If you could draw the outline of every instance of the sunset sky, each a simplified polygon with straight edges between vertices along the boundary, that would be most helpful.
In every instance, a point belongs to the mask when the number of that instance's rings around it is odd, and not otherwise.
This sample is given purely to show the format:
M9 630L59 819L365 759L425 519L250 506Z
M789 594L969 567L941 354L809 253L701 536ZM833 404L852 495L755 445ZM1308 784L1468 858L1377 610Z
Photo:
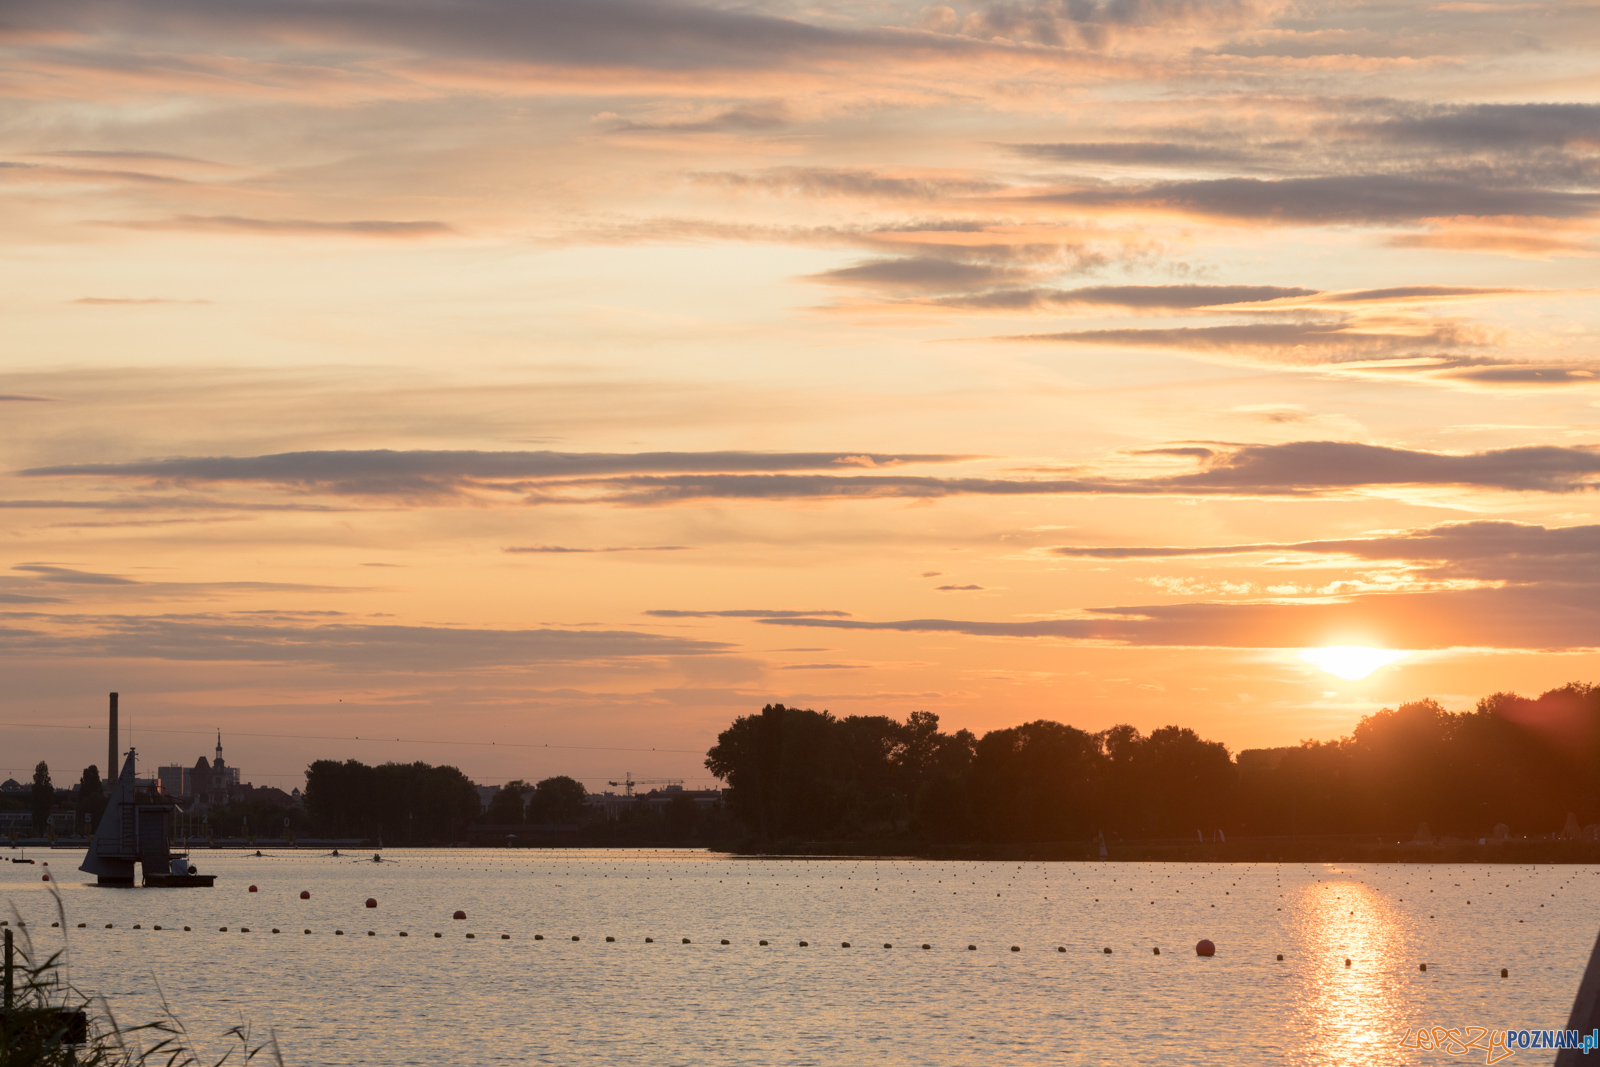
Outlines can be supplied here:
M945 727L986 730L1044 717L1083 727L1188 725L1234 750L1340 736L1371 710L1428 695L1459 711L1486 693L1600 680L1600 274L1600 10L1595 3L1027 0L951 6L860 0L702 4L605 0L6 0L0 22L0 721L0 765L18 779L47 758L62 785L105 757L105 692L118 689L144 767L208 753L216 727L247 780L290 788L315 757L450 761L483 783L570 773L597 789L626 772L708 785L702 753L732 718L774 701L848 714L938 713ZM1362 679L1340 679L1305 651L1350 644L1403 654Z

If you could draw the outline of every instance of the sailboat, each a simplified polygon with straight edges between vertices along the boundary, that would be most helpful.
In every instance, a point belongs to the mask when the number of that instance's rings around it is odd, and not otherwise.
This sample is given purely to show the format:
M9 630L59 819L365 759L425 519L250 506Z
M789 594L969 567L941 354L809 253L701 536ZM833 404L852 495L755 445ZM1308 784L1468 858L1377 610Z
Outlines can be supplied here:
M133 886L136 863L142 867L145 887L212 887L216 876L198 873L185 853L172 851L169 830L177 804L157 791L138 789L135 774L136 751L130 748L80 870L97 876L99 886Z

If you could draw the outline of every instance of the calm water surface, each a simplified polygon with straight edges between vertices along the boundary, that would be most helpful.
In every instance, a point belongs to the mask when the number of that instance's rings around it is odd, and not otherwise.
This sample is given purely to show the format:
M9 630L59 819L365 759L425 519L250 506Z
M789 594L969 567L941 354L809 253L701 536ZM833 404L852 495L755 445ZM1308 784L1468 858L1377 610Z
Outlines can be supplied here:
M290 1065L551 1063L576 1065L803 1064L1410 1064L1482 1062L1399 1047L1409 1027L1561 1028L1600 922L1600 867L1297 864L967 863L906 860L742 860L694 851L388 850L383 859L197 852L197 865L220 876L214 890L101 889L81 882L78 853L40 851L64 890L71 975L79 988L104 995L125 1023L152 1019L159 1008L152 975L195 1035L217 1035L242 1019L277 1032ZM0 895L43 949L63 944L39 867L0 862ZM1521 1051L1502 1063L1550 1063L1553 1053ZM1192 947L1202 936L1217 943L1215 958L1197 959Z

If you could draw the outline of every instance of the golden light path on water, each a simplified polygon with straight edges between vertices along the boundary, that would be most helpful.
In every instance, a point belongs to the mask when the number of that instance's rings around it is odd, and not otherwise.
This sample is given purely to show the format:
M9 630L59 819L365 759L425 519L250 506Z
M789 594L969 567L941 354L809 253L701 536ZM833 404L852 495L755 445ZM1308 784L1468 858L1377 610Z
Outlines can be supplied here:
M1353 880L1341 879L1304 886L1297 902L1301 939L1315 968L1300 1012L1309 1050L1315 1050L1316 1062L1381 1065L1409 1062L1399 1044L1403 1036L1404 1003L1394 984L1394 975L1409 962L1403 916L1385 896Z

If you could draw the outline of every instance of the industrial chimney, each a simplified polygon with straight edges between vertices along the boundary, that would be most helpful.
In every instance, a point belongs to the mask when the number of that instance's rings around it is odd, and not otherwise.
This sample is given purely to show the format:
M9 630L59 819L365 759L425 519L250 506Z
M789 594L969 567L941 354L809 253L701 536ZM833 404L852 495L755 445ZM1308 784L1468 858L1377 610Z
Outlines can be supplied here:
M118 777L118 692L110 692L109 697L109 732L107 769L101 780L108 782L113 781Z

